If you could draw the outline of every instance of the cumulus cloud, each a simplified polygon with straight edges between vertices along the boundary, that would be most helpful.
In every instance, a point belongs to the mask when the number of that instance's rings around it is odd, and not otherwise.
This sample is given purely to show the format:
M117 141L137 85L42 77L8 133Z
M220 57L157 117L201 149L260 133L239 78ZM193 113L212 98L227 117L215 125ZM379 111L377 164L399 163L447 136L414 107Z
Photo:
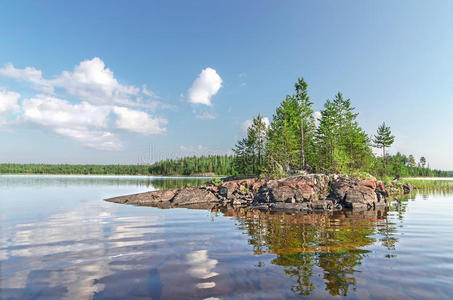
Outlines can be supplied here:
M247 133L248 128L252 126L253 121L254 120L250 119L245 121L242 123L242 134L246 135ZM266 125L268 127L270 126L270 122L269 118L265 117L263 117L263 121Z
M22 104L24 119L44 126L59 127L87 127L91 126L98 127L106 127L108 119L109 107L95 106L85 102L78 104L72 104L64 100L49 96L42 95L38 95L38 97L24 100Z
M167 123L167 120L163 118L153 118L148 114L142 111L134 110L124 107L114 106L113 111L117 117L115 124L117 128L147 135L150 134L162 134L166 132L166 128L164 127Z
M198 77L193 83L191 87L188 92L188 96L189 102L197 104L203 104L208 106L212 105L211 99L218 91L222 85L222 78L217 74L216 70L208 67L202 70Z
M133 85L126 85L119 82L111 71L100 58L94 57L93 59L85 60L76 65L72 71L64 71L59 75L53 78L45 78L42 71L33 67L17 68L10 63L0 69L0 76L8 77L30 83L32 87L40 91L40 93L21 102L22 119L27 122L40 125L51 130L56 133L70 138L88 147L105 150L118 150L122 148L119 138L108 128L113 125L117 128L146 135L153 134L162 134L166 132L167 119L151 117L145 110L153 111L157 108L175 108L169 104L158 101L159 97L144 85L140 88ZM20 108L18 101L20 94L0 90L0 122L2 113ZM71 102L60 99L70 96ZM116 115L114 121L109 119Z
M110 69L106 67L104 62L98 56L92 59L83 61L74 67L73 71L64 71L58 76L52 79L43 78L42 71L31 67L27 67L23 69L16 68L10 63L0 69L0 75L7 77L32 83L39 90L44 93L53 94L56 88L62 89L67 93L80 99L95 104L107 104L114 105L116 104L148 108L157 104L153 102L149 103L143 101L140 95L150 98L158 98L152 91L148 90L145 86L141 89L133 85L126 85L119 83Z
M9 111L14 111L18 109L19 109L18 101L20 97L20 94L15 92L9 91L5 89L0 89L0 115Z
M36 98L26 99L22 102L23 120L49 128L56 133L64 136L69 137L86 146L102 150L120 150L122 146L115 134L104 130L99 130L99 128L104 128L108 126L108 116L110 112L109 107L103 106L95 106L86 102L78 104L72 104L67 101L50 96L42 95L38 95Z
M72 72L67 71L63 71L61 75L55 79L51 80L51 82L54 86L63 88L69 93L87 101L103 104L110 104L114 103L123 104L132 104L130 97L139 93L140 89L131 85L123 85L119 83L110 69L106 67L103 61L100 58L96 57L90 60L86 60L77 65Z
M54 89L50 83L42 77L42 71L31 67L27 67L23 69L19 69L15 68L13 64L9 63L2 68L0 68L0 75L18 80L30 82L34 84L39 90L48 93L53 93Z

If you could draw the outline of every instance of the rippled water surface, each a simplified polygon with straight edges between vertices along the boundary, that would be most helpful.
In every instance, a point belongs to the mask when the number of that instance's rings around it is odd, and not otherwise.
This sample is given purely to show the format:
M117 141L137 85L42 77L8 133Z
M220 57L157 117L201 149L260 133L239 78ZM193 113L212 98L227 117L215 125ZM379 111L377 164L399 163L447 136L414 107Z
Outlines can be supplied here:
M453 195L446 193L420 193L392 203L389 212L379 211L356 213L339 213L328 215L304 215L268 214L229 208L216 211L187 209L164 209L123 205L106 202L101 199L125 194L183 185L201 183L202 179L167 179L151 177L14 176L13 176L0 176L0 219L1 229L0 266L0 298L5 299L85 299L89 298L178 299L284 299L304 297L325 298L336 296L363 299L450 299L453 294Z

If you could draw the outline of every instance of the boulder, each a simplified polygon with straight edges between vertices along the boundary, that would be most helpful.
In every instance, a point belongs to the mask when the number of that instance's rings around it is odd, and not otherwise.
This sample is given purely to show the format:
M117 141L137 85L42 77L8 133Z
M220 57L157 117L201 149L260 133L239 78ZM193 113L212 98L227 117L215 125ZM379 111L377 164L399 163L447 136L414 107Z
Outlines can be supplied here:
M293 201L295 195L295 191L294 189L287 186L279 186L281 187L271 188L269 191L269 200L272 202L293 202L292 199Z
M201 189L196 187L189 187L191 188L186 188L178 190L176 194L171 201L172 206L180 206L193 204L208 203L213 202L217 202L220 200L210 191L205 189Z
M107 201L112 202L124 204L147 205L151 205L155 203L164 202L168 202L172 200L178 190L179 189L174 189L170 190L161 190L148 192L117 197L106 199Z

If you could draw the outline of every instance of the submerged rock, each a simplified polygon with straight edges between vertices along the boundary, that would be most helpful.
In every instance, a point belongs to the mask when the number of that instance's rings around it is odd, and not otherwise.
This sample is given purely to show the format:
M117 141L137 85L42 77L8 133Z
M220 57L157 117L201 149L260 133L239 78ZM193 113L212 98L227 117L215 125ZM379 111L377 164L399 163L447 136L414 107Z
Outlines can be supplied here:
M264 179L248 179L227 181L218 186L210 185L206 187L191 187L162 191L156 191L113 198L106 200L111 202L153 206L165 208L180 207L216 207L227 206L252 208L260 210L296 212L306 213L313 212L325 212L336 211L344 209L367 210L386 207L388 193L382 182L372 178L360 180L350 176L340 175L309 174L285 178L280 180Z

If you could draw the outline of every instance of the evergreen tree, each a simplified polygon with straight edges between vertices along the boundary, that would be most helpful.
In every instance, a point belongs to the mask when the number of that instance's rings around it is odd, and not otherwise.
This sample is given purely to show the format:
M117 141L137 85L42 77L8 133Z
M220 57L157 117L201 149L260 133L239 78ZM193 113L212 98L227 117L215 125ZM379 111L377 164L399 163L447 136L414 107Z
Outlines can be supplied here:
M300 168L305 169L313 153L312 144L312 140L314 135L315 129L315 122L312 108L313 102L311 102L308 95L307 90L308 85L303 78L299 78L295 84L295 88L296 92L295 97L298 102L299 106L300 118L300 125L299 123L300 131Z
M350 172L356 170L363 170L370 166L373 157L371 152L369 139L366 133L360 128L356 119L358 114L354 112L354 108L351 106L350 99L344 99L341 93L338 93L333 100L327 100L321 114L322 118L316 131L315 140L317 163L317 170L323 172Z
M305 169L309 163L313 161L313 150L311 146L315 127L313 115L312 104L307 93L307 85L303 78L299 78L295 85L296 94L287 96L277 109L269 130L269 139L268 146L266 150L269 170L274 173L287 173L291 170L300 169Z
M423 168L425 168L426 162L426 158L422 156L420 159L420 166Z
M238 142L233 149L234 155L233 165L236 172L244 175L255 174L259 174L263 171L265 164L264 156L267 140L267 125L261 115L259 115L253 119L251 125L247 130L247 136Z
M415 159L413 155L411 155L413 154L409 155L408 162L408 166L411 167L415 167L416 165Z
M385 167L386 161L386 154L385 149L391 146L394 142L394 137L391 132L390 127L385 125L384 121L378 128L377 133L378 134L374 136L373 142L375 147L383 150L383 157L384 165Z

